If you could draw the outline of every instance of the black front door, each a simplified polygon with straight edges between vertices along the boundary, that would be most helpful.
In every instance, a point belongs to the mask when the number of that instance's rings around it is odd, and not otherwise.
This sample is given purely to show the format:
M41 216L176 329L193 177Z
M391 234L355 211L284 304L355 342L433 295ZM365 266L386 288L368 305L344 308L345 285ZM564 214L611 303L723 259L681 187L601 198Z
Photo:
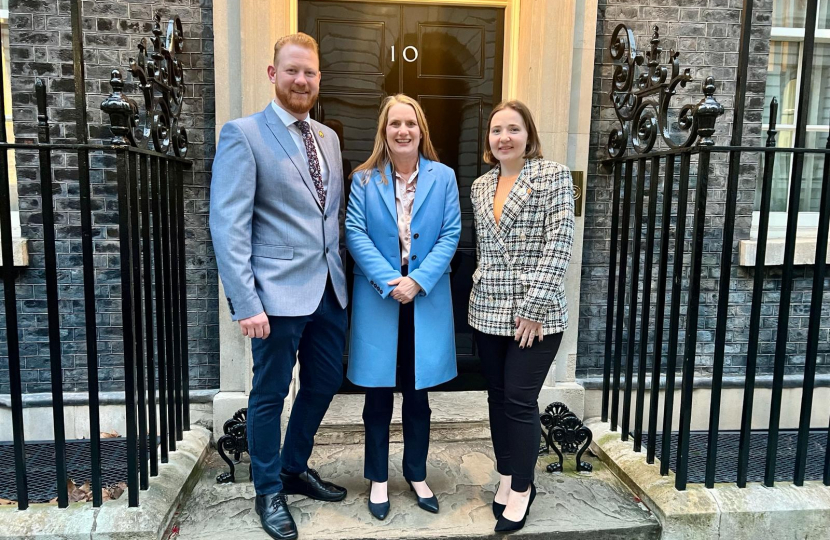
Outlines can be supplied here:
M472 182L490 168L482 161L484 129L489 113L501 97L504 9L493 8L454 7L397 3L314 1L299 1L299 29L317 39L320 45L322 80L320 98L312 114L338 132L343 148L344 170L346 174L369 157L373 147L381 102L388 94L405 93L417 99L425 110L433 142L442 162L455 170L459 187L462 217L462 235L458 251L452 262L451 277L459 378L439 388L443 390L472 390L485 388L467 318L468 300L472 285L471 277L476 265L472 209L469 197ZM342 391L356 390L346 381ZM348 193L349 180L345 179Z

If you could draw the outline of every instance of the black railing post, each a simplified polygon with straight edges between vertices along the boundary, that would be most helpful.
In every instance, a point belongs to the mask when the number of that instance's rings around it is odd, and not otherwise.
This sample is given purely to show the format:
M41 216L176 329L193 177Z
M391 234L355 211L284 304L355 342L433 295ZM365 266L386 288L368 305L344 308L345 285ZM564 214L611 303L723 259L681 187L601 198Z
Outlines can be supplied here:
M142 297L141 254L141 228L139 210L138 162L136 153L129 149L127 154L129 174L129 212L130 222L133 299L132 303L133 311L135 354L135 367L136 385L138 396L138 439L139 449L138 453L140 484L140 490L149 489L148 452L147 411L147 395L145 383L144 340L144 321Z
M145 345L146 363L146 381L149 430L149 446L150 476L158 476L158 446L157 441L158 433L156 403L154 352L153 312L152 265L150 231L151 221L149 201L149 177L150 157L146 155L141 155L140 178L141 241L143 265L143 285Z
M663 211L661 225L660 258L657 282L658 286L655 316L654 352L650 396L647 453L647 463L654 464L656 445L657 420L659 404L660 378L665 308L666 304L667 277L671 211L673 195L675 155L671 155L666 159L664 180L663 199Z
M725 349L734 234L741 152L733 150L729 152L729 162L726 198L726 208L722 240L714 352L705 480L706 488L713 488L717 458L717 452ZM740 48L731 141L733 147L741 146L743 135L743 128L753 11L753 0L744 0L741 18Z
M646 171L646 159L640 158L637 167L638 172L634 216L634 221L632 259L629 300L629 314L627 352L623 410L621 426L621 440L627 441L629 436L634 360L634 356L636 348L636 328L639 285L640 255L642 231L642 215L644 200L644 190Z
M671 438L673 418L673 409L680 324L680 305L682 285L682 275L690 168L691 155L688 151L681 154L678 200L678 209L675 228L675 240L674 261L672 275L672 281L668 354L667 359L665 396L664 401L660 473L664 476L668 474L671 455Z
M775 152L767 150L764 154L764 166L758 230L756 246L756 258L753 282L753 289L750 313L748 346L747 351L745 380L738 454L737 475L737 487L746 487L749 460L757 362L760 327L766 252L771 201L771 194ZM775 147L776 128L778 104L777 99L773 98L770 107L769 127L766 146L769 150Z
M178 229L179 224L178 215L178 191L176 170L175 163L169 159L166 164L168 171L168 188L167 195L169 199L168 203L170 234L172 303L174 376L176 427L176 440L181 441L183 437L182 363L181 320L181 305L180 298L182 294L180 282L180 255L178 245L179 238Z
M183 398L183 409L182 428L185 432L190 430L189 397L189 361L188 338L187 295L186 264L184 205L184 181L183 167L180 162L174 162L175 174L177 181L177 192L178 240L177 244L179 252L180 321L181 361L181 382Z
M649 198L643 282L643 299L641 323L640 345L634 431L634 451L641 451L642 441L646 370L647 363L650 303L656 212L657 198L659 180L660 158L655 156L651 161L649 188Z
M612 356L613 333L615 294L615 283L617 259L619 224L619 212L622 162L617 160L614 164L613 193L612 198L612 213L608 283L608 290L606 312L606 333L604 369L603 373L602 416L602 422L608 421Z
M769 423L769 431L764 481L765 486L770 487L774 485L777 460L780 414L783 389L783 380L787 356L786 346L788 338L794 259L804 160L804 154L797 151L793 157L792 173L790 184L784 256L780 297L779 311ZM817 1L807 2L805 25L805 38L802 51L801 78L798 99L794 147L798 149L806 148L806 128L812 87L813 63L817 14Z
M170 451L175 451L178 431L176 409L174 335L173 308L173 293L172 278L174 271L171 265L170 216L169 176L168 159L159 157L158 164L160 176L159 189L159 194L161 206L161 229L163 269L165 340L166 352L165 356L166 362L167 406L168 428L168 446Z
M136 370L135 364L136 356L135 324L133 303L134 281L132 258L132 237L130 211L130 173L126 147L116 147L117 157L117 167L119 223L122 293L122 315L124 350L125 388L125 408L127 437L128 503L130 507L138 506L139 498L138 446L137 435Z
M824 159L819 222L818 226L809 321L801 406L794 470L794 484L802 487L805 477L814 389L822 310L828 241L828 232L830 228L830 154L825 154ZM830 135L825 146L830 151Z
M167 365L168 361L166 341L166 313L165 270L163 252L163 236L161 224L162 208L160 186L160 169L158 157L150 157L151 171L150 177L151 187L151 196L153 204L152 212L153 256L155 287L155 295L156 341L158 364L158 382L160 442L161 463L168 463L170 423L176 420L169 415L167 395Z
M625 305L625 291L628 239L631 210L630 205L631 197L634 160L628 158L625 162L626 168L622 210L623 214L623 220L621 233L618 284L617 288L619 297L617 304L614 356L614 375L612 393L611 424L611 430L616 432L619 413L621 363ZM629 334L629 340L634 338Z
M693 399L693 389L698 321L698 314L700 299L700 289L703 243L705 231L705 216L707 196L710 154L708 150L703 150L700 154L695 200L694 222L692 236L692 243L689 294L687 312L682 381L679 434L678 435L677 473L675 485L678 490L685 490L688 476L689 444Z
M47 148L40 148L39 153L45 272L51 380L52 406L54 428L57 493L58 504L60 508L68 507L67 471L65 447L66 443L63 398L63 376L61 359L62 353L61 346L56 244L54 217L51 150ZM37 79L35 87L38 113L38 141L42 144L50 143L45 81Z

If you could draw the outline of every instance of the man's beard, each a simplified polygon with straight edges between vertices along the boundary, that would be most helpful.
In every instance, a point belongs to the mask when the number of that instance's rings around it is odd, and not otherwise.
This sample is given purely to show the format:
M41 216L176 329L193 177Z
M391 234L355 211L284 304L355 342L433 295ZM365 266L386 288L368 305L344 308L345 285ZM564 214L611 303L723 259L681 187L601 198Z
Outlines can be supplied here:
M308 93L303 95L294 93L290 91L285 92L278 86L276 86L276 95L282 105L291 112L297 114L303 114L308 113L316 101L318 96L318 91L312 94L310 88Z

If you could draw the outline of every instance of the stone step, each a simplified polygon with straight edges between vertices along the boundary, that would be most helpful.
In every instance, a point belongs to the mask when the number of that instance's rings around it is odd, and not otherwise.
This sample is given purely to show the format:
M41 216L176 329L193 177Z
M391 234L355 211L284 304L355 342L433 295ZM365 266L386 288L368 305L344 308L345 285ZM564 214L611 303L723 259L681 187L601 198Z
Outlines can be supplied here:
M408 540L441 538L454 540L496 538L491 503L498 481L492 451L487 441L436 442L431 445L427 480L439 499L441 510L436 516L419 509L403 478L400 463L403 445L393 443L390 448L390 499L392 507L389 517L383 522L373 519L367 509L369 484L363 477L363 445L317 445L310 462L325 478L346 487L350 493L344 502L324 503L297 496L288 496L291 512L298 524L301 539L327 540L396 539ZM525 529L511 537L527 539L658 540L661 531L656 519L600 461L590 458L595 470L589 475L575 474L573 457L566 461L564 474L549 474L543 469L552 457L544 457L538 462L536 482L538 493ZM215 476L226 469L217 453L209 458L198 484L172 523L178 540L268 540L253 509L254 489L248 478L247 460L237 471L237 484L216 485Z

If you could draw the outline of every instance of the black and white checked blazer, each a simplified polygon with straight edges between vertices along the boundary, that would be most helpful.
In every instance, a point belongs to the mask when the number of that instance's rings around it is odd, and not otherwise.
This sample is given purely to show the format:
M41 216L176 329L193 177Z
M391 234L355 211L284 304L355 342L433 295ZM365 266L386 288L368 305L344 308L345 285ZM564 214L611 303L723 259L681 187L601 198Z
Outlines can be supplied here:
M496 167L473 182L471 194L477 240L477 268L473 276L473 285L469 306L469 324L482 333L512 337L515 333L515 316L543 323L543 335L564 332L568 322L568 313L564 287L564 279L571 255L574 231L574 201L571 175L568 168L558 163L542 159L527 160L504 204L500 224L495 222L493 207L500 167Z

